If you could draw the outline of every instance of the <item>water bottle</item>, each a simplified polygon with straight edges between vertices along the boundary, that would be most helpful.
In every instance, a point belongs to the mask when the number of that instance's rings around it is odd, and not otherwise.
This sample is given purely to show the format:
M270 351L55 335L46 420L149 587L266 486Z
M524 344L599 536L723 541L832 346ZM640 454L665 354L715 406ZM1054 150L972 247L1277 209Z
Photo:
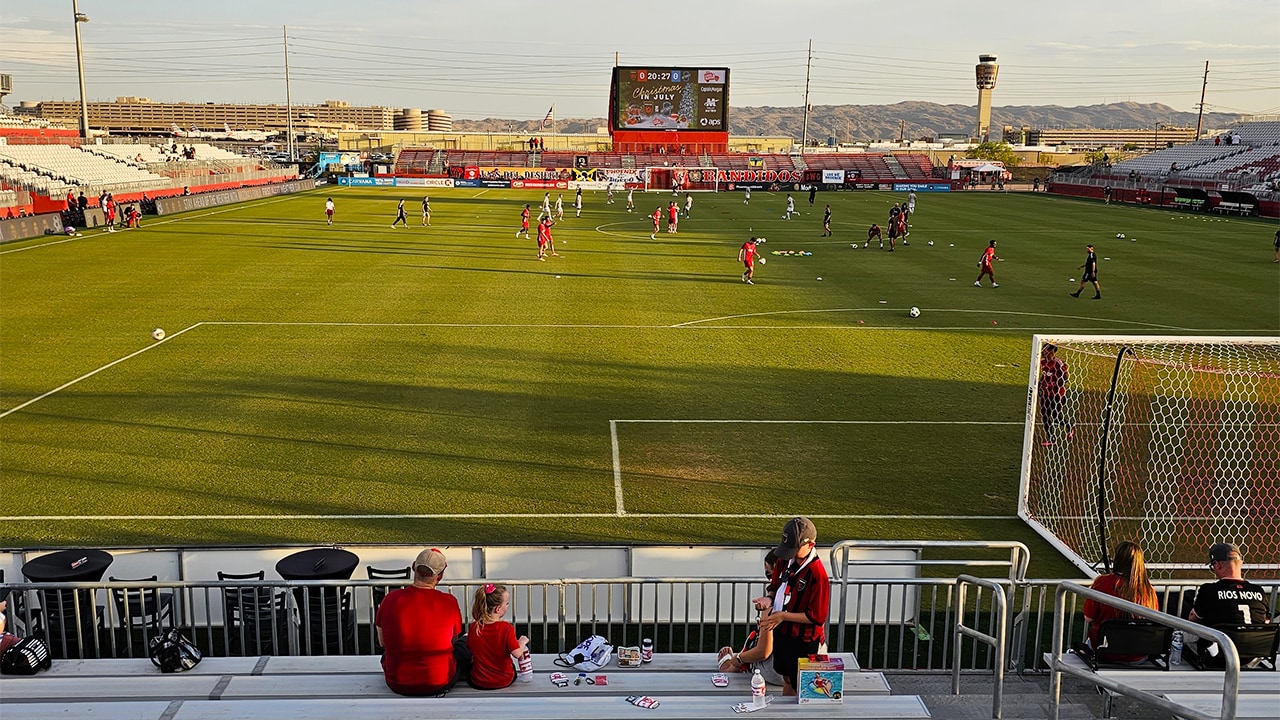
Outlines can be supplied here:
M519 680L523 683L531 683L533 680L533 667L530 653L526 650L518 661L519 669Z
M751 681L751 685L752 703L753 707L760 708L766 706L766 683L759 669L754 669Z
M1172 635L1172 639L1169 657L1169 665L1174 666L1181 665L1182 660L1183 642L1183 632L1179 630L1175 630Z

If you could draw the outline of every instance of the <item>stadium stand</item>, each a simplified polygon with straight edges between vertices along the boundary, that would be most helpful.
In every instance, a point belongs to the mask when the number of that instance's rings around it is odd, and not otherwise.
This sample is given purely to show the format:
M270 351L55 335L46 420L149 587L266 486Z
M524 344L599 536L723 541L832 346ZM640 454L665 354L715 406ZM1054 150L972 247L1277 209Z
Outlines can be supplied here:
M24 146L0 146L0 162L31 175L16 180L31 188L52 195L65 194L67 186L75 186L96 192L105 191L116 193L141 192L174 187L173 179L138 168L131 163L107 158L66 145L28 145ZM41 177L47 178L42 187L30 187ZM6 183L10 182L11 172L3 176Z

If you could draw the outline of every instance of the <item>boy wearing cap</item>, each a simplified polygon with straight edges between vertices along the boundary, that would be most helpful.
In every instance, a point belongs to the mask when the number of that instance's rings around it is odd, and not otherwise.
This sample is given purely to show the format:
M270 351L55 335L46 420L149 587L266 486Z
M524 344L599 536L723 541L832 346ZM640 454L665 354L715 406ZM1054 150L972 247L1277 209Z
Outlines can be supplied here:
M1242 579L1242 556L1237 546L1229 543L1216 543L1209 550L1209 567L1218 580L1199 587L1189 619L1211 627L1220 624L1260 624L1270 622L1270 614L1266 599L1266 592L1262 587Z
M455 655L455 642L463 633L461 613L457 600L450 594L435 589L448 563L440 550L433 548L421 552L413 562L413 585L389 592L378 608L375 620L378 642L386 648L382 661L387 687L401 695L437 695L448 691L465 671Z
M772 608L772 612L761 620L759 626L762 633L774 631L774 668L783 681L783 695L796 695L798 659L817 653L825 638L825 625L829 616L830 590L828 574L816 551L816 528L808 518L796 517L786 523L779 546L774 550L778 558L764 597L755 600L756 609Z

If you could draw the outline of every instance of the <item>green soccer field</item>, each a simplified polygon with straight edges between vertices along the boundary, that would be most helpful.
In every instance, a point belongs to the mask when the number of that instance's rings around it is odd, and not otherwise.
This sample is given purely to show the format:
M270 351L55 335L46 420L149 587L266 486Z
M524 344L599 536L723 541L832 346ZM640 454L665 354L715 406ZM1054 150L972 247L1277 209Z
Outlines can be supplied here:
M801 218L783 222L783 194L695 194L692 218L653 241L644 215L670 196L638 194L635 215L589 191L582 219L568 216L554 231L560 256L539 263L533 242L513 237L522 203L539 204L542 192L431 190L432 227L422 228L405 189L333 189L148 221L141 230L0 246L0 456L6 499L0 542L6 546L379 542L564 542L765 543L773 540L785 515L809 514L824 538L1022 539L1040 559L1055 555L1014 516L1032 333L1280 334L1280 267L1271 262L1272 222L1214 219L1026 194L921 194L908 247L890 252L850 247L898 196L885 192L822 194L814 209L797 193ZM1071 298L1087 241L1097 245L1104 299ZM752 234L768 237L754 287L741 283L737 249ZM980 250L998 239L997 289L972 287ZM410 210L410 228L389 228L400 196ZM821 238L822 204L833 205L835 238ZM335 225L326 227L321 208L330 194L338 205ZM1043 559L1042 572L1071 572L1065 563Z

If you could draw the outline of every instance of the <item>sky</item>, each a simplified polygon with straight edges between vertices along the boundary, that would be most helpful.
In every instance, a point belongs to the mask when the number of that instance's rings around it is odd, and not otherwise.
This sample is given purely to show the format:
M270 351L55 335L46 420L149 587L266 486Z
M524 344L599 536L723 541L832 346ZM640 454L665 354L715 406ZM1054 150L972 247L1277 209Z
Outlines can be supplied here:
M1081 106L1115 102L1163 103L1179 111L1196 111L1206 62L1210 62L1205 111L1244 114L1280 114L1280 3L1275 0L1029 0L988 4L933 0L866 2L862 0L650 0L624 3L611 0L361 0L216 0L78 0L90 22L81 25L89 100L141 95L159 101L286 102L284 27L288 27L289 86L295 105L338 99L355 104L444 110L456 118L541 119L554 104L557 118L605 117L610 73L613 65L730 68L730 106L803 106L811 41L809 100L812 105L887 104L904 101L975 105L974 65L980 53L997 54L1001 66L993 104ZM71 0L5 0L0 5L0 73L12 74L14 92L4 102L78 99Z

